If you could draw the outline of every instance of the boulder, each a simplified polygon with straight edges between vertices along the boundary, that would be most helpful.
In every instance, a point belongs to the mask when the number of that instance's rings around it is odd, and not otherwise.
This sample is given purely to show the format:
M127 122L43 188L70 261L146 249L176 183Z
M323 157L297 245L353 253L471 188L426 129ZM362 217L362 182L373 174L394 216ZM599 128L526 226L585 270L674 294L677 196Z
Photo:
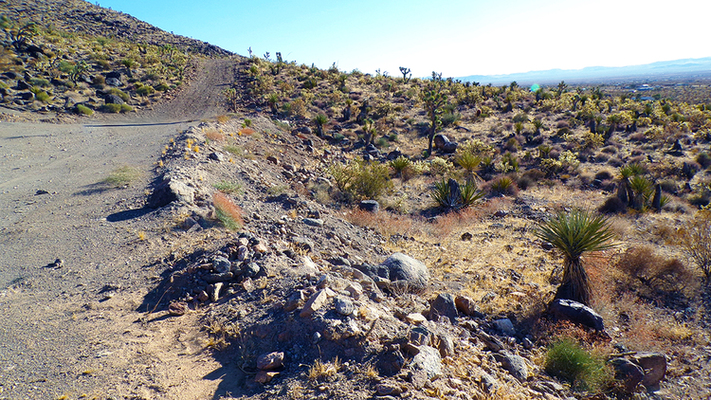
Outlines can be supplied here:
M269 370L279 368L283 366L284 356L284 352L273 352L260 355L257 360L257 368L260 370Z
M122 98L115 94L108 94L104 96L105 103L108 104L124 104L124 102Z
M447 154L455 153L458 147L458 143L450 141L446 143L440 148L443 153L449 153Z
M473 317L480 318L484 317L484 314L480 312L479 308L475 301L471 298L466 296L457 296L455 299L455 303L457 310L465 315Z
M400 253L394 253L380 265L388 269L389 275L389 279L394 282L397 281L403 281L410 288L418 291L424 289L428 283L429 277L429 273L425 264L407 255Z
M430 320L437 321L441 317L447 317L451 323L456 323L458 316L457 308L455 303L455 299L453 295L445 293L440 293L430 304L429 316Z
M417 370L424 371L429 379L433 379L442 375L442 361L440 353L437 349L429 346L419 346L419 353L413 357L411 365Z
M123 86L123 84L118 78L110 77L105 79L105 81L107 85L114 87L119 87Z
M511 373L511 375L521 382L527 381L528 375L528 368L524 358L515 354L510 353L505 351L502 351L494 354L494 358L500 363L501 363L502 367Z
M175 201L191 204L194 202L195 194L195 190L191 188L186 184L179 180L164 176L163 180L157 184L153 192L148 200L148 206L151 208L159 208Z
M503 334L507 336L515 336L516 332L512 323L508 318L497 319L497 320L493 321L493 327Z
M550 310L556 318L566 319L592 328L599 331L604 330L604 323L602 317L591 308L581 303L567 299L556 299L551 305Z
M378 202L375 200L364 200L359 203L359 209L371 212L376 213L378 212L380 207Z
M625 389L628 393L634 392L640 382L641 383L644 377L644 372L640 366L624 358L615 358L610 360L610 364L615 368L615 378L623 382Z
M434 147L437 149L443 149L446 144L450 142L449 138L443 134L438 134L434 136L433 141Z
M665 355L658 353L638 353L633 359L635 363L642 367L644 373L644 377L641 383L646 387L655 387L664 378L667 367L667 361Z

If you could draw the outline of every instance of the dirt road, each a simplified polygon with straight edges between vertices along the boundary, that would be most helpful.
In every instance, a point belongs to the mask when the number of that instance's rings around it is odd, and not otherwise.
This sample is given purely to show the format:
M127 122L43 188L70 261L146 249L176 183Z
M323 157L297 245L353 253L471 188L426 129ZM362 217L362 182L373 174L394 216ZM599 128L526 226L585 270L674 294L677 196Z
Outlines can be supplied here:
M127 391L138 398L171 398L170 390L150 378L165 371L151 370L156 353L165 358L180 353L209 367L209 359L200 353L197 338L179 335L180 329L168 322L159 326L135 322L143 315L134 311L160 272L159 267L146 267L154 256L161 253L161 239L142 240L141 233L151 215L111 223L111 214L142 206L158 155L168 140L197 121L224 113L220 92L234 81L233 70L234 60L209 60L201 65L194 81L175 98L150 111L124 116L100 117L78 124L0 123L0 322L0 399L53 398L78 398L82 393L102 398L125 395ZM125 189L110 189L98 183L116 168L126 164L143 172L139 181ZM173 369L175 379L181 379L180 360L157 360ZM169 340L165 337L163 329L174 329ZM53 264L56 259L62 259L61 265Z

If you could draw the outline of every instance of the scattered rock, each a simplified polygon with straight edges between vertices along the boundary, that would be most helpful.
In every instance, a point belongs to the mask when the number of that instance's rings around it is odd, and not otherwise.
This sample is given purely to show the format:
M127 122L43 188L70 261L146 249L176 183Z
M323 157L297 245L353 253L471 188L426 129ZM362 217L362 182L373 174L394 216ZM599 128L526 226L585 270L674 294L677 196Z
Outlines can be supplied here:
M440 353L438 350L429 346L419 346L419 353L412 358L412 366L416 369L426 372L428 378L431 379L441 376L442 372L442 361Z
M418 291L425 288L429 279L429 273L424 263L402 253L394 253L381 264L387 268L389 272L389 279L392 281L402 280L413 290Z
M551 305L551 311L556 318L560 318L570 320L592 328L599 331L604 330L604 325L602 317L591 308L573 300L563 299L556 299Z
M270 370L282 367L284 359L284 352L273 352L260 355L257 360L257 368L261 370Z
M635 391L639 383L641 383L644 378L644 372L640 366L624 358L615 358L609 361L616 371L615 377L624 383L625 390L629 393L631 393Z
M378 202L375 200L364 200L359 203L359 208L363 210L371 212L376 213L378 212L380 207Z
M471 241L473 237L472 233L466 232L461 235L461 240L464 241Z
M512 323L507 317L502 319L498 319L493 321L493 325L495 329L496 329L503 334L507 336L515 336L516 332Z
M321 227L324 225L324 221L322 219L314 218L304 218L303 221L306 225L317 227Z
M258 371L255 377L255 381L261 384L265 384L269 383L272 379L280 374L280 372L276 371L269 371L262 370Z
M188 204L193 204L195 197L195 191L191 188L181 181L168 177L164 175L162 180L158 183L148 201L148 206L151 208L158 208L163 207L168 204L175 201L182 202Z
M221 256L218 256L213 259L213 269L218 273L225 273L230 271L232 266L230 261L226 258Z
M405 321L411 324L415 325L419 325L425 322L427 320L426 319L422 314L418 313L410 313L412 314L408 314L405 318Z
M457 308L455 304L455 299L453 295L446 293L440 293L431 303L429 313L429 319L431 320L438 321L440 317L447 317L452 323L456 323L458 317Z
M168 310L169 314L175 316L180 316L185 314L188 310L188 306L186 302L180 301L172 301L169 305Z
M355 307L352 301L346 297L342 296L336 296L334 299L334 306L336 311L340 314L345 316L352 315L355 310Z
M503 368L510 372L512 376L513 376L521 382L527 381L528 375L528 368L524 358L515 354L512 354L506 351L502 351L494 354L494 358L501 363Z
M644 372L644 377L641 383L646 387L655 387L665 376L667 368L667 361L665 355L658 353L639 353L633 357L634 362L640 366L641 366Z
M318 291L311 296L306 303L300 313L300 317L305 318L312 317L313 313L324 306L328 300L328 296L325 288Z

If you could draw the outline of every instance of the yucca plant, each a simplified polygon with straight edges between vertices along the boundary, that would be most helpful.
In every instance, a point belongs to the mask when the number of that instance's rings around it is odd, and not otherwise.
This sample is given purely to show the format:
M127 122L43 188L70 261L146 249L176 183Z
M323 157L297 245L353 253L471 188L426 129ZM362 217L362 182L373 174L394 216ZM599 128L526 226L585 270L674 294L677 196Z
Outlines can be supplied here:
M324 137L323 126L328 122L328 118L323 114L318 114L314 119L314 123L316 124L317 128L317 132L319 137Z
M556 293L556 298L570 299L586 305L590 304L591 290L588 275L581 263L581 257L583 253L610 249L615 245L611 242L615 234L611 230L609 218L599 215L593 215L587 211L576 210L568 213L559 213L554 217L540 224L534 234L539 238L550 243L561 252L564 258L564 269L562 282Z
M392 168L396 175L402 178L406 175L406 171L412 168L412 161L406 157L401 155L395 159L389 162L390 168Z
M638 176L642 175L646 172L644 167L640 164L636 163L632 163L620 168L620 174L622 178L629 178L633 176Z
M476 155L470 151L463 151L456 157L455 162L467 171L467 180L476 179L480 177L476 174L480 169L480 165L482 161L481 157Z
M468 182L462 185L450 178L449 180L444 179L436 184L434 189L432 190L431 195L439 207L443 208L448 211L462 209L470 206L486 195L479 190L474 182Z

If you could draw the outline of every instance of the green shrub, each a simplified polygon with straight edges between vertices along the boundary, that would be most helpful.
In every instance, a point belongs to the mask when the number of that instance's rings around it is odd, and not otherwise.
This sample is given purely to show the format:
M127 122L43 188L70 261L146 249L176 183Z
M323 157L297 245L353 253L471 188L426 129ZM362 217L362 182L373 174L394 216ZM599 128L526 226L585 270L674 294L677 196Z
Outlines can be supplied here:
M120 107L120 112L129 112L133 111L133 108L130 106L126 104L121 104Z
M563 339L551 345L547 351L545 365L545 371L551 375L569 381L576 388L584 390L597 391L604 389L612 380L612 371L605 363L602 357L595 356L570 339Z
M144 85L146 86L141 86L136 89L136 92L138 95L145 96L152 94L155 92L155 89L152 87L148 85Z
M43 87L47 87L51 86L50 82L46 79L42 78L31 78L29 84L33 86Z
M163 83L161 83L154 87L156 91L166 91L170 88L167 84Z
M90 116L93 114L93 110L90 108L81 104L77 104L76 107L76 112L80 114Z
M36 101L37 100L46 103L49 101L50 97L50 96L47 92L43 91L41 91L35 94Z
M227 181L221 181L221 182L214 184L214 188L221 192L229 194L233 194L241 192L242 186L240 183Z
M389 167L387 165L377 162L354 161L346 165L336 165L331 167L329 171L333 177L339 190L348 196L347 200L362 199L375 199L379 197L392 187L392 182L390 179Z

